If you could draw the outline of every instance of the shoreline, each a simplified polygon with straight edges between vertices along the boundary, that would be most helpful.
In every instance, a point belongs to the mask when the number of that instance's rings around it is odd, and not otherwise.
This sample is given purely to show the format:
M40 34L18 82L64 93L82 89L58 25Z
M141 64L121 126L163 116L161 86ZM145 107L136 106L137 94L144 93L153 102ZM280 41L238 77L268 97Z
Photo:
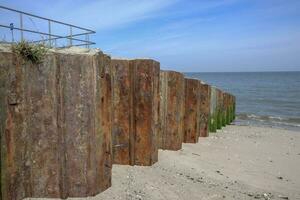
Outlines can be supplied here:
M275 129L286 130L296 132L300 132L300 123L299 125L289 124L281 124L274 122L259 122L252 120L248 121L250 120L239 119L238 115L237 117L233 123L230 125L241 126L248 126L252 127L267 128L271 128Z
M112 187L94 197L87 198L91 200L117 199L155 200L172 199L172 200L221 199L300 199L300 132L274 128L251 126L230 125L215 133L210 133L210 137L204 138L199 138L198 144L183 144L183 148L178 151L159 150L159 161L151 167L132 166L120 165L113 165ZM86 198L75 198L82 200Z

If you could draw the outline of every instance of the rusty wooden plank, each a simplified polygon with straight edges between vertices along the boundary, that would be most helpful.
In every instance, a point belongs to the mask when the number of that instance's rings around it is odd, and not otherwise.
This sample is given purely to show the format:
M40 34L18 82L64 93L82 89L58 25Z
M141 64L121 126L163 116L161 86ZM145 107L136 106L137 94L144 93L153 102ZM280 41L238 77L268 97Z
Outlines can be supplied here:
M230 108L229 113L229 125L233 120L233 97L230 93L229 98L229 110Z
M223 120L223 126L226 126L227 124L227 118L228 104L228 100L227 96L228 98L228 94L227 92L223 92L223 104L224 108L223 117L224 115Z
M8 90L9 78L9 70L12 65L13 58L11 57L14 56L10 53L1 52L0 55L0 146L0 195L0 199L4 199L5 198L6 184L6 176L7 162L3 162L8 158L6 157L7 153L7 147L5 144L5 119L7 119L7 107L7 103L6 99ZM2 192L3 190L3 194L2 196ZM1 197L3 196L4 198Z
M60 192L59 187L59 164L57 158L59 154L52 149L58 149L58 135L56 134L57 121L56 82L56 72L55 57L52 55L48 55L42 64L36 65L23 61L11 53L5 53L1 52L1 74L4 73L6 77L1 77L1 82L0 87L3 95L1 99L1 137L1 145L1 191L3 199L22 199L26 197L33 197L48 196L59 197Z
M151 165L157 162L158 156L157 140L158 116L158 96L158 87L159 69L160 71L159 63L153 60L142 59L130 60L130 65L133 69L134 73L134 93L133 100L134 110L135 135L134 154L135 152L134 160L135 165Z
M235 120L236 116L236 97L232 95L232 102L233 106L232 104L233 108L233 112L232 110L233 114L233 118L232 121Z
M58 55L58 64L60 68L61 106L62 120L63 150L64 156L61 164L63 169L62 173L63 191L62 197L82 197L94 195L110 187L111 183L111 105L110 58L101 54L96 56L92 55Z
M217 108L216 112L217 116L217 129L221 129L222 128L223 114L222 116L223 110L223 94L222 89L221 91L218 87L216 90L217 94L216 92L217 96Z
M142 165L151 165L157 161L158 152L157 149L157 141L158 123L159 95L158 91L159 83L159 63L153 60L147 59L126 60L118 59L112 59L113 77L113 135L114 163L119 164Z
M183 142L188 143L197 143L200 133L200 81L195 79L185 78L185 102L184 123L184 135Z
M63 130L62 130L64 146L64 163L63 163L65 170L63 174L62 174L65 185L63 197L70 197L82 196L88 193L86 176L87 172L88 148L87 144L88 142L88 133L87 128L89 125L85 110L87 105L85 102L87 94L87 85L85 76L86 70L82 68L92 66L92 60L80 55L58 55L58 64L60 68L60 75L62 95L61 97L62 101L63 123Z
M184 75L178 72L168 71L161 71L160 82L160 99L161 97L160 116L161 126L160 131L161 143L160 148L170 150L177 150L181 149L183 140L183 127L184 105L184 88L185 90L184 81Z
M213 86L211 86L211 92L210 97L211 95L210 108L210 132L216 132L217 128L217 91L216 93L217 89L217 88Z
M0 82L1 90L1 110L0 108L1 116L1 187L2 199L21 199L26 197L25 190L23 186L24 178L20 173L24 165L24 161L20 159L25 145L28 146L26 142L21 143L22 131L26 128L23 126L24 118L24 110L21 104L23 100L22 96L20 94L20 90L22 90L22 84L23 76L21 64L16 65L18 62L17 58L10 53L5 53L1 52L0 56L1 84ZM17 148L16 144L21 146ZM17 192L14 188L18 188Z
M59 163L58 159L59 153L57 150L59 149L59 137L57 133L57 115L58 111L56 93L56 79L57 67L55 58L53 55L49 55L44 61L43 63L37 66L29 64L22 66L24 74L22 94L24 98L23 100L24 116L26 132L23 132L23 144L25 140L28 143L24 150L25 166L24 170L25 172L25 185L29 188L25 188L26 196L40 197L45 196L53 196L58 197L60 193L59 182Z
M153 61L153 84L152 86L154 98L153 97L152 110L153 115L152 120L153 125L152 126L152 131L154 139L153 138L152 145L152 163L154 163L158 161L158 144L159 126L160 121L159 114L160 106L159 85L160 65L160 63L155 61Z
M201 82L200 85L200 137L205 137L209 136L209 125L210 107L210 86L207 84Z
M167 88L168 88L166 83L167 77L167 73L165 73L162 71L160 71L159 86L159 95L160 99L159 104L159 128L157 140L159 150L164 148L164 140L166 129L166 119L167 103L168 99L167 92Z
M223 93L224 107L224 119L223 124L225 127L228 123L229 117L229 94L226 92Z
M111 64L113 72L113 125L112 131L113 159L113 163L118 164L130 164L130 135L133 131L131 126L132 114L132 84L130 71L129 64L129 60L112 59Z
M97 193L101 192L105 190L111 186L112 164L112 140L111 136L112 126L112 79L111 58L103 53L101 53L96 56L96 63L94 64L96 83L97 87L95 89L95 101L97 102L96 107L96 131L96 135L97 145L95 150L97 159L96 166L96 189Z

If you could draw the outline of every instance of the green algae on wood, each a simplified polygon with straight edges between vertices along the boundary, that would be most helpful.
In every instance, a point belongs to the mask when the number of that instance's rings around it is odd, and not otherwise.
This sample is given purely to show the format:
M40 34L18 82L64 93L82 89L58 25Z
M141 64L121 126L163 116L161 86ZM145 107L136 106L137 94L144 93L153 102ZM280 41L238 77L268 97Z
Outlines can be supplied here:
M218 122L217 115L217 108L218 110L217 103L217 88L213 86L211 88L210 108L210 132L216 132L217 126L217 120Z
M200 117L200 137L205 137L209 136L209 131L210 117L209 119L210 113L210 95L211 91L210 85L200 82L200 104L199 109L201 110L199 111Z

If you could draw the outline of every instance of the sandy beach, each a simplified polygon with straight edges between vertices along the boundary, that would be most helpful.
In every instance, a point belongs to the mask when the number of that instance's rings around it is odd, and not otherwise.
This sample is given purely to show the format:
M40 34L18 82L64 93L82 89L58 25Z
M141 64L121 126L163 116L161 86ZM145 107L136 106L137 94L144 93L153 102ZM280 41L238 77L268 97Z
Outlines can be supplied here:
M211 134L209 138L200 138L199 143L195 144L184 144L182 150L178 151L159 151L159 162L150 167L129 166L113 165L112 187L95 197L89 197L93 200L120 199L172 200L225 199L300 199L300 132L291 131L272 128L241 126L232 125L224 128L216 133Z

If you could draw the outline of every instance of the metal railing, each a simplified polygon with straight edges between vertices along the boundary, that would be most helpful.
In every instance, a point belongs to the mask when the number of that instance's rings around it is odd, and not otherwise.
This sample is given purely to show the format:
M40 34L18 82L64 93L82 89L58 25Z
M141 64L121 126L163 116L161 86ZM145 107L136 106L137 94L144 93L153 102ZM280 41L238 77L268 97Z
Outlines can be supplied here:
M24 32L28 32L30 33L42 35L48 37L45 39L43 38L39 40L30 41L30 42L35 43L43 43L47 42L50 47L57 47L64 48L62 47L81 46L86 46L88 49L90 45L94 45L95 43L90 41L89 35L97 33L95 31L81 27L66 23L39 16L21 11L14 9L6 7L0 5L0 12L1 10L2 9L7 10L19 14L19 21L20 27L15 27L13 23L8 24L10 25L0 24L0 28L6 28L10 30L12 34L12 44L14 41L14 30L20 31L20 40L24 40ZM43 32L36 30L28 29L24 28L23 21L23 16L27 16L43 20L48 22L48 32ZM64 26L69 27L69 34L65 35L61 35L55 34L52 33L51 28L53 24L57 24L64 25ZM68 45L62 46L57 45L57 40L59 40L60 39L64 39L68 40ZM80 33L73 34L74 29L76 29L80 30ZM85 36L85 39L81 39L77 38L80 36ZM74 41L79 42L79 44L75 44L73 43Z

